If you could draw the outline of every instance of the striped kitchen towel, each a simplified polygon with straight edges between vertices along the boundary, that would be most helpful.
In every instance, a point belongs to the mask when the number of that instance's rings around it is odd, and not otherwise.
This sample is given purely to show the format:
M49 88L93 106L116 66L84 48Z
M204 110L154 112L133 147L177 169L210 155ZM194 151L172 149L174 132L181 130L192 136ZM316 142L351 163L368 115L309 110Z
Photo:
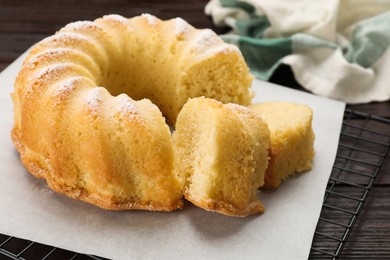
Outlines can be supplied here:
M230 33L222 36L225 41L235 44L240 48L253 74L259 79L268 80L276 68L282 63L290 65L297 81L305 88L316 94L344 101L348 103L360 103L390 100L390 0L240 0L211 0L206 6L205 11L207 15L211 15L214 22L217 26L228 26L233 29Z

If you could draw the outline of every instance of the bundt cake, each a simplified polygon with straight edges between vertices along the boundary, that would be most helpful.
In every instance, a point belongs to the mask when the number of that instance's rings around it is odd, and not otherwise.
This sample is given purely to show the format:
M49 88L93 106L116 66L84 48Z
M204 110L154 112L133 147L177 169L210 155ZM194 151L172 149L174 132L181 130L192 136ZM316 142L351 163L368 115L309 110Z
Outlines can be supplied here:
M263 184L265 170L268 164L268 151L270 144L270 133L264 121L248 108L234 104L223 104L213 99L201 97L191 99L185 104L177 119L176 130L173 135L175 156L175 172L183 187L185 198L201 208L232 216L244 216L264 212L264 207L255 194L257 190Z
M73 198L77 198L107 209L140 209L170 211L181 207L182 186L173 173L174 158L171 134L163 116L174 125L177 115L188 98L202 95L215 98L223 102L231 102L248 105L252 95L250 88L252 78L242 56L236 47L226 44L209 29L197 30L180 18L164 21L148 14L128 19L114 14L92 21L75 22L67 25L53 36L46 38L32 47L16 79L12 96L14 104L14 124L12 138L28 171L37 177L44 178L52 189Z
M262 188L269 189L274 189L279 187L282 181L299 172L310 170L312 167L312 161L315 153L314 148L314 141L315 137L312 127L312 120L313 114L311 108L305 105L286 102L265 102L251 105L250 108L254 110L268 125L270 132L271 139L270 158L269 165L266 171L265 178L265 182Z

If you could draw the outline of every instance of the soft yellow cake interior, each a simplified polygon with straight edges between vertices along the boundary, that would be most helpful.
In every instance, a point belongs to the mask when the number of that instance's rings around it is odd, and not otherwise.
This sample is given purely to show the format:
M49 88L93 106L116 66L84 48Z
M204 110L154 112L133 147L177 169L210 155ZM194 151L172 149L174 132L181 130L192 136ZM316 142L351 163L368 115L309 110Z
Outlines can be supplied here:
M223 104L214 100L202 97L188 100L179 115L176 126L176 130L173 135L175 152L175 172L183 187L185 198L196 205L205 209L233 216L244 216L263 212L264 208L256 195L257 188L263 184L265 170L268 164L268 149L270 145L269 131L265 123L250 110L244 107L233 104Z
M271 139L270 160L269 165L266 171L265 180L263 188L272 189L279 187L282 181L299 172L310 170L312 167L312 160L315 154L314 147L314 141L315 137L312 128L312 120L313 114L311 108L305 105L286 102L265 102L251 105L250 108L254 110L268 125L270 132Z

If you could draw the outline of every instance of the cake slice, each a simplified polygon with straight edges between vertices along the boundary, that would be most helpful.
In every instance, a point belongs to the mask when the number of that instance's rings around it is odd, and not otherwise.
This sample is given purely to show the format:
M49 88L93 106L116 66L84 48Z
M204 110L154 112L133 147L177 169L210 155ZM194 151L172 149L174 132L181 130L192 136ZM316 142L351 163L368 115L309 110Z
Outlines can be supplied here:
M268 125L270 131L271 139L270 159L268 169L267 167L263 188L268 189L274 189L279 187L282 181L297 173L312 169L312 161L315 153L314 148L314 141L315 137L312 128L312 120L313 114L311 108L305 105L285 102L265 102L255 104L250 106Z
M201 97L188 100L179 115L176 125L176 130L173 136L175 149L175 172L182 184L185 198L201 208L231 216L245 216L264 212L264 207L257 197L256 193L259 186L263 185L265 170L268 164L268 150L270 146L269 130L263 120L248 108L233 104L224 104L212 99Z

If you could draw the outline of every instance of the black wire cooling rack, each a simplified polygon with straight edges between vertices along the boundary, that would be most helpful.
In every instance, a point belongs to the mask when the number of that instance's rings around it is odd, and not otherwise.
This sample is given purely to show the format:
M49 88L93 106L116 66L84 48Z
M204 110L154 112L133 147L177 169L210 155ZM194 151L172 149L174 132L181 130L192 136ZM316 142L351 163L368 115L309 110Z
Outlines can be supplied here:
M327 187L320 216L313 239L310 255L310 259L337 259L340 255L348 239L378 174L390 149L390 120L346 109L344 117L336 159L332 171Z
M390 120L350 110L345 111L338 150L334 166L330 177L325 195L322 209L313 240L309 259L337 259L341 253L360 213L376 178L390 149L390 132L383 132L383 129L389 129ZM26 240L0 234L0 258L19 259L104 259L94 256L81 254Z

